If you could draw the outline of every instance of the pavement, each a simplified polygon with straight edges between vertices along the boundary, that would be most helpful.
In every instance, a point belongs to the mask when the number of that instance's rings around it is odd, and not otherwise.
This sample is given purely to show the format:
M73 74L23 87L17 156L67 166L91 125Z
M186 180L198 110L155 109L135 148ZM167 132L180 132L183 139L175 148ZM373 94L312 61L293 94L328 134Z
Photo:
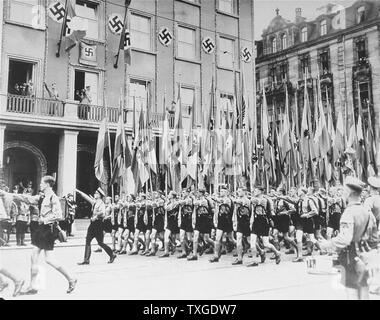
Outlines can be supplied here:
M283 255L283 261L278 265L268 257L267 262L257 267L249 268L245 266L232 266L231 263L234 259L231 254L223 255L218 263L209 263L210 255L204 255L197 261L189 261L176 259L176 254L168 258L161 259L156 257L130 256L126 255L118 256L113 264L107 264L108 256L104 253L92 253L90 265L82 266L76 264L83 260L85 231L81 226L87 226L84 221L77 229L75 238L69 238L68 243L58 244L53 254L78 280L77 289L71 294L66 294L67 283L63 276L42 261L40 269L39 285L40 289L38 295L12 298L13 284L0 295L3 299L32 300L45 299L49 300L68 299L113 300L129 299L146 300L202 300L207 299L226 300L256 300L271 299L280 300L285 299L308 300L312 299L321 300L346 300L344 287L340 283L340 274L320 275L309 274L305 263L291 263L292 256ZM0 257L4 266L17 275L29 281L30 271L30 259L31 247L11 247L9 248L0 248ZM380 296L371 296L371 299L380 300ZM106 242L110 242L110 237L106 236ZM94 241L93 250L97 247ZM246 258L245 263L250 259Z

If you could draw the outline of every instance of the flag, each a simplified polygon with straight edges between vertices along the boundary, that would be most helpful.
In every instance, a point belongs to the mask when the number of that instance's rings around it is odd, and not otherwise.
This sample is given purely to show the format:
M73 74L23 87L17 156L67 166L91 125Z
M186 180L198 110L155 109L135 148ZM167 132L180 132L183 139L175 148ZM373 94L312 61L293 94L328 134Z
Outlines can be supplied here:
M121 177L123 173L124 161L124 154L125 146L126 142L125 137L124 122L122 117L120 113L119 118L119 120L115 137L114 152L113 163L114 163L113 167L113 171L111 180L111 184L117 183Z
M183 130L182 117L182 111L180 91L181 91L181 87L179 85L178 92L178 97L176 106L175 119L174 143L172 151L173 171L173 189L176 191L180 191L182 178L181 175L181 167L183 162L183 158L182 153L184 152L183 148L184 142Z
M341 107L338 114L338 115L336 127L336 132L334 142L334 146L341 154L344 150L344 139L345 133L344 126L342 106Z
M79 41L85 37L88 30L88 20L77 16L74 7L72 0L67 0L67 9L65 13L67 15L65 20L66 24L64 27L64 36L66 37L67 41L66 51L68 51L75 47L79 42Z
M127 21L125 21L123 29L121 35L119 47L119 50L123 50L124 54L124 62L128 64L129 65L131 65L132 60L131 45L131 39L129 30L127 28Z
M281 143L282 147L282 157L281 161L284 163L292 147L290 143L290 134L289 136L290 131L289 110L289 102L288 89L286 85L285 94L286 94L285 101L285 111L283 124L282 131Z
M107 182L107 178L105 170L104 161L103 156L105 148L108 146L108 140L106 136L107 132L107 124L106 119L105 117L100 125L100 126L98 134L97 145L94 166L96 179L97 178L101 183L106 184Z

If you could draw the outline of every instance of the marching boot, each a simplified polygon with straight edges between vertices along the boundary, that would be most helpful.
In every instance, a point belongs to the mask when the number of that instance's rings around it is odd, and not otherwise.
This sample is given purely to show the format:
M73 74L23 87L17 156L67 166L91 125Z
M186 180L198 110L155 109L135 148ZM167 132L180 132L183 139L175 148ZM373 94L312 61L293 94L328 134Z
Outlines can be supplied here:
M21 240L21 246L26 246L25 241L25 234L22 234L21 237L20 242Z
M85 248L84 261L80 263L77 264L79 265L86 265L90 264L91 249L91 245L86 245Z
M16 238L17 246L20 246L21 244L21 235L18 233L16 233Z

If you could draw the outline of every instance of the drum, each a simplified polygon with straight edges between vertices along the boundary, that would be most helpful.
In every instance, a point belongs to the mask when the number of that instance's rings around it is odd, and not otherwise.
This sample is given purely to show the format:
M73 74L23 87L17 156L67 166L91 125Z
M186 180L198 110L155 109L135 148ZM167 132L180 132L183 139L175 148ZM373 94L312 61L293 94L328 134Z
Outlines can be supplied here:
M307 273L311 274L320 275L328 275L337 274L339 271L335 268L334 267L334 262L333 264L334 257L332 256L312 256L306 258Z

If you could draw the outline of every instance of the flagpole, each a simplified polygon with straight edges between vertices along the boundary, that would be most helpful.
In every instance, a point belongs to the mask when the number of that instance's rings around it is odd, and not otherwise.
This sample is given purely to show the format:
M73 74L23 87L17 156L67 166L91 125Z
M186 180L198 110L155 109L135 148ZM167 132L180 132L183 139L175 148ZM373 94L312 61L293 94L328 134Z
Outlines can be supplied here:
M108 108L105 96L104 98L104 106L106 110L106 120L107 126L108 144L109 154L110 172L112 176L113 170L112 160L111 143L110 134L108 122ZM111 185L112 199L114 199L114 188L113 184Z
M119 46L118 52L116 56L116 60L114 66L115 69L118 68L118 63L120 52L121 45L122 41L126 41L123 39L123 33L125 38L126 21L128 8L131 2L131 0L125 0L125 8L124 21L123 30L121 34Z
M67 19L68 9L68 1L70 0L66 0L65 3L65 12L64 17L63 24L61 29L60 38L57 45L58 49L57 47L56 57L59 58L60 56L60 52L62 40L64 34L66 30Z

